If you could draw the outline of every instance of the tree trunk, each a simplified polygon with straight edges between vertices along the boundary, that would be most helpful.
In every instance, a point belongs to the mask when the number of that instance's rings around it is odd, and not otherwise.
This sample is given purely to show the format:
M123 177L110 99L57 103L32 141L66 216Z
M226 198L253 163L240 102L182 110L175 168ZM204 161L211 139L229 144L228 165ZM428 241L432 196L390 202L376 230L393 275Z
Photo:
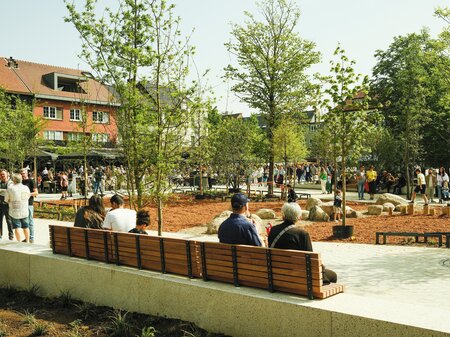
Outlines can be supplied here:
M346 166L344 158L342 158L342 203L342 225L345 226L346 224L346 173Z
M158 222L158 236L162 236L162 232L163 214L163 205L162 200L160 196L157 196L157 204Z
M267 181L268 187L268 195L273 195L274 186L274 182L273 178L274 174L274 156L273 151L270 155L269 162L269 170L268 183Z

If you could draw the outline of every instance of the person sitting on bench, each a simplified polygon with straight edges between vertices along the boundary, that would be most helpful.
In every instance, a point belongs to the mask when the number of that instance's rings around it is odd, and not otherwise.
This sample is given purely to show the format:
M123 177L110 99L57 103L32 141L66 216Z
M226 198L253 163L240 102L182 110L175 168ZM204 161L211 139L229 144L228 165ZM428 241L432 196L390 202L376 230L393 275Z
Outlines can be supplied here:
M269 248L288 249L306 251L313 251L312 244L310 238L309 233L295 225L298 220L301 216L301 207L296 203L285 203L283 206L281 211L284 222L273 227L270 231L268 239ZM337 274L333 271L325 268L325 266L322 266L323 280L324 285L337 282Z
M239 244L255 246L262 246L262 242L258 234L255 223L249 218L248 204L249 200L244 194L238 193L231 198L232 211L233 212L228 219L225 220L220 226L218 232L219 241L222 243L235 244Z
M116 194L111 197L110 201L112 208L106 215L105 219L103 223L103 228L115 231L123 232L127 232L134 228L136 223L136 211L129 209L123 208L124 204L123 198L120 195Z
M102 225L105 218L106 212L103 203L103 199L98 195L92 195L89 201L88 206L80 207L76 213L75 218L74 227L89 228L98 229L102 229Z
M150 225L150 216L149 212L144 210L141 210L137 212L136 219L137 217L136 223L136 227L130 230L129 233L141 234L148 235L146 231L147 229Z

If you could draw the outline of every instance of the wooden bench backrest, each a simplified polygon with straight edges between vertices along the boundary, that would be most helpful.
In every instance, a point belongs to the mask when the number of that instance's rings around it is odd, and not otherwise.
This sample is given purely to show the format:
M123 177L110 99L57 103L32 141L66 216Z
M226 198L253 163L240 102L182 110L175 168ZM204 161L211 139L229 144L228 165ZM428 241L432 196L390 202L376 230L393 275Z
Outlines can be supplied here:
M200 242L181 239L165 238L127 233L112 232L101 230L56 226L50 225L50 235L53 251L55 253L84 258L142 269L186 276L192 278L200 278L234 284L236 286L246 286L296 294L306 296L310 298L325 298L343 291L343 286L338 285L322 286L322 264L318 253L301 251L276 249L239 245L233 245L211 242Z

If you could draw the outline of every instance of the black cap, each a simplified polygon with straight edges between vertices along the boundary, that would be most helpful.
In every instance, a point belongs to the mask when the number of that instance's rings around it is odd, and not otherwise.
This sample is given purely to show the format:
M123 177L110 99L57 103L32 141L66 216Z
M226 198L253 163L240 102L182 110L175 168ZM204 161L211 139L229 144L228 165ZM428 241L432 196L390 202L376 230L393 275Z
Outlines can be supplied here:
M241 193L238 193L234 195L233 196L231 199L231 204L233 209L239 209L243 207L250 201L247 197L247 196Z

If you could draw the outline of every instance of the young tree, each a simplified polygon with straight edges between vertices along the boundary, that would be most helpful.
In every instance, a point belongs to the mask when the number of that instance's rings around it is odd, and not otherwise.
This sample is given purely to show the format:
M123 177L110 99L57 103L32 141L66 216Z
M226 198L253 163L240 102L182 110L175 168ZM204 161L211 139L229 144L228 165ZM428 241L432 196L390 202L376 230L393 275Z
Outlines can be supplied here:
M116 99L120 102L121 106L118 110L117 119L122 148L127 166L127 178L128 190L131 191L130 202L133 206L135 193L137 198L135 207L142 207L147 189L156 201L158 209L158 232L161 236L163 220L162 216L163 202L169 187L168 177L181 159L181 153L184 147L189 113L187 98L191 90L184 85L188 71L187 62L193 50L186 41L181 40L181 34L178 28L179 19L173 16L173 5L168 5L165 0L120 0L117 12L105 9L106 16L98 18L96 14L96 0L86 0L84 10L78 13L73 4L66 3L69 13L67 21L72 22L79 32L83 42L82 56L100 77L102 81L111 85Z
M260 111L266 125L267 138L269 143L267 157L269 164L269 194L273 194L273 178L275 154L274 139L274 132L284 114L292 114L304 110L311 102L315 89L305 71L320 60L319 53L314 50L315 44L301 38L295 30L298 24L300 13L299 9L291 2L284 0L265 0L260 3L259 9L264 21L259 21L250 13L245 13L248 20L243 26L234 24L231 33L235 40L226 44L228 51L236 57L239 67L229 66L225 69L227 77L235 81L232 90L245 102L251 107Z
M212 146L213 150L212 157L212 164L220 173L224 177L234 190L239 189L240 179L243 175L251 169L255 169L258 159L255 155L255 146L260 139L260 134L256 119L252 119L248 120L238 119L230 117L225 117L211 136Z
M324 116L324 127L328 129L327 134L331 137L328 141L335 145L335 155L340 156L340 161L342 177L342 197L343 205L342 209L343 213L342 223L345 227L346 221L346 175L347 161L354 161L359 159L365 147L365 140L366 134L375 128L378 117L378 112L369 110L369 105L370 99L367 86L368 78L364 77L361 82L361 75L355 74L353 67L355 62L348 59L343 50L339 45L334 53L337 60L331 60L331 70L332 76L328 77L329 88L325 90L325 94L329 97L324 99L323 106L327 109L328 113Z
M288 164L289 163L294 163L305 158L308 153L305 141L304 133L300 125L297 124L294 120L289 118L290 119L283 119L274 131L274 148L275 160L278 162L283 161L286 169Z
M29 103L17 96L8 94L0 87L0 151L3 155L2 157L7 160L10 170L22 168L25 159L29 156L34 156L36 153L37 141L37 137L43 126L42 120L33 115L33 104Z

